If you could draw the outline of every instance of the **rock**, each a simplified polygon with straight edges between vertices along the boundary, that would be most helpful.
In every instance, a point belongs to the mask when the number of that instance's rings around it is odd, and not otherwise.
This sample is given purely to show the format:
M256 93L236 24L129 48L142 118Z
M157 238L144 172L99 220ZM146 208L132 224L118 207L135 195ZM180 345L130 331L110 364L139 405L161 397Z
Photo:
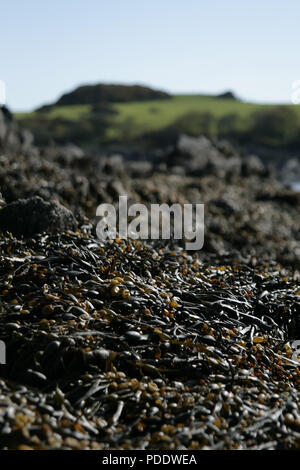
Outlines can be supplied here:
M127 164L128 169L130 173L133 178L150 176L151 175L153 170L153 166L151 162L145 161L128 161Z
M284 183L289 185L289 184L294 182L296 183L300 181L300 158L295 157L293 158L289 158L279 170L279 175L281 179Z
M35 196L28 199L20 199L4 206L0 212L0 231L8 231L16 235L22 235L25 237L30 237L36 234L45 232L52 233L60 233L69 230L76 230L77 226L76 220L71 211L60 204L56 202L47 202L38 196Z
M207 158L209 153L216 151L209 140L205 136L195 137L190 137L186 135L182 135L179 139L177 146L178 150L192 158L199 160L200 159L206 163Z
M47 159L53 161L57 161L62 164L67 166L72 164L77 163L86 158L85 153L81 148L74 144L69 143L65 145L58 145L53 142L49 146L44 148L43 153Z
M201 176L205 174L213 174L222 178L229 174L240 174L241 160L238 154L234 151L233 147L228 145L225 149L225 143L221 142L216 144L204 136L196 137L191 137L183 134L179 139L175 150L168 157L167 162L171 167L178 166L183 167L187 174L190 174L194 176Z
M216 95L216 98L221 99L225 99L238 101L238 99L235 94L231 91L229 91L231 90L227 91L218 95Z
M258 156L254 155L248 155L243 162L241 168L242 176L247 177L252 175L265 176L269 173L266 167Z
M116 154L112 154L114 155L111 155L107 158L103 158L101 164L102 162L102 167L101 169L103 173L110 175L120 175L124 170L124 159L122 155Z
M19 135L18 137L17 133L17 129L15 124L9 111L6 107L1 107L0 110L0 148L5 149L9 148L10 150L14 150L19 147L20 143Z
M33 144L34 139L33 135L30 131L26 130L20 130L18 125L9 109L4 106L0 107L0 149L5 151L18 152L20 151L25 154L29 154L37 151Z
M216 144L215 144L219 151L223 153L225 156L229 157L233 156L237 156L237 152L235 148L232 143L226 140L222 139L221 140L217 139L216 140Z
M75 162L75 161L79 161L83 159L85 155L84 156L84 151L79 147L73 144L68 144L60 147L56 149L55 150L56 155L59 160L65 164L69 165Z
M34 137L32 133L28 130L25 129L20 132L20 138L22 146L22 150L26 152L27 152L31 151L34 141Z

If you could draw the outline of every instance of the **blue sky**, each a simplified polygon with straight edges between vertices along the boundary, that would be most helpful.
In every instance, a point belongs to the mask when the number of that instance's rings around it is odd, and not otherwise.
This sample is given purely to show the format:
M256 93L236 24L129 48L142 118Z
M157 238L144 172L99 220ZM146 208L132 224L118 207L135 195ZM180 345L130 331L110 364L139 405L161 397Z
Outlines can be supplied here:
M260 102L290 102L292 81L300 79L299 57L300 53L300 0L89 0L1 0L0 56L0 79L5 81L8 105L14 110L28 110L56 99L63 93L80 84L101 82L124 83L141 83L172 92L218 93L231 88L244 100Z

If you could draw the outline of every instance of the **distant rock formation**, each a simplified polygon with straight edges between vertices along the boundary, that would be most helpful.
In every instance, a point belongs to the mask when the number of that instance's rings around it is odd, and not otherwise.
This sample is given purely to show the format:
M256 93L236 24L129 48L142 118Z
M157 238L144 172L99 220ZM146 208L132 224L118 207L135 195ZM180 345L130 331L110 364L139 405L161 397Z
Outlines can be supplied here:
M227 91L221 94L217 95L216 94L216 98L232 100L240 101L232 91Z
M170 98L170 95L162 91L152 89L148 87L137 85L127 85L105 84L99 84L95 85L87 85L78 87L74 91L64 94L56 103L39 108L38 111L46 111L53 106L80 105L85 104L91 104L93 105L105 103L125 102L136 101L143 101L161 99L166 99Z

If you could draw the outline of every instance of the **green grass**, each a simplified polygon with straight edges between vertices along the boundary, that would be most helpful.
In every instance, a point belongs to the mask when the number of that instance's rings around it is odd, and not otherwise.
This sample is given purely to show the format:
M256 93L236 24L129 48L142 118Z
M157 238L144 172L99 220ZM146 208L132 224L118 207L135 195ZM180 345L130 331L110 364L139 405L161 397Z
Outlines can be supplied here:
M63 106L55 107L51 109L47 112L17 113L14 115L17 120L32 118L36 117L41 116L48 119L61 118L66 119L72 121L77 121L90 113L91 105L71 105L69 106Z
M262 108L275 106L277 105L266 105L244 102L228 99L222 99L206 95L175 95L171 99L163 100L155 100L140 102L119 103L111 106L118 112L110 118L110 125L106 133L107 139L121 138L130 134L131 139L145 132L159 130L171 124L180 117L192 112L209 112L217 119L229 114L237 114L241 119L242 126L247 126L247 120L254 111ZM34 117L35 121L39 116L44 119L64 118L64 119L75 122L83 119L88 116L91 109L91 105L73 105L71 106L55 107L48 112L40 113L36 112L30 113L19 113L14 116L18 119L27 121ZM293 108L297 112L300 122L300 107L296 106L286 105Z
M157 100L142 102L121 103L113 106L119 112L114 118L112 125L108 132L109 137L116 137L119 132L119 128L126 125L127 121L135 126L135 134L137 135L143 132L157 130L161 129L171 124L180 117L191 112L210 112L217 118L230 113L236 113L242 116L248 116L258 105L238 102L240 101L221 99L204 95L177 95L168 100Z
M202 95L178 95L168 100L162 100L143 102L122 103L115 106L119 113L117 120L120 121L129 118L136 118L144 123L146 127L157 128L167 125L182 115L191 112L203 112L208 111L212 113L217 117L230 113L235 112L239 114L246 114L253 110L257 105L243 103L232 100L224 100Z
M205 95L177 95L168 100L161 100L142 102L121 103L113 106L119 112L114 118L111 126L108 130L108 137L113 138L119 136L121 128L127 129L131 124L133 136L136 136L146 131L159 130L171 124L180 117L192 112L209 112L217 119L229 114L237 114L244 123L241 125L247 126L247 120L253 112L259 109L277 106L275 105L267 105L243 102L235 100L223 99ZM300 107L292 107L296 110L300 118Z

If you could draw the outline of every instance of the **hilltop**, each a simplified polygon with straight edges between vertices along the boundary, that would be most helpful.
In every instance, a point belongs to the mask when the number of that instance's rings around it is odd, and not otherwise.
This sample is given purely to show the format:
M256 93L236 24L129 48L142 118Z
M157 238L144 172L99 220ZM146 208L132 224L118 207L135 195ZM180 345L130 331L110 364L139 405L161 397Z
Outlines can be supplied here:
M159 90L155 90L146 86L134 85L101 84L100 84L88 85L81 86L70 92L64 94L53 104L44 106L38 109L38 111L43 111L58 106L87 105L94 105L108 103L123 103L135 101L145 101L157 99L166 99L170 98L170 94Z

